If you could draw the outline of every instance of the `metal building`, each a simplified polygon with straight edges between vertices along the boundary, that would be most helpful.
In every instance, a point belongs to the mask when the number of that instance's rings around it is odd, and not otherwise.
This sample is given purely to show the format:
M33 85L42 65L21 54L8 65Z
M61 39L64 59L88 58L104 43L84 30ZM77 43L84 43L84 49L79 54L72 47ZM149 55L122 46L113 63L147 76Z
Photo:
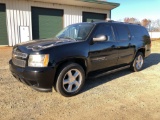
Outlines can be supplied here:
M62 28L74 23L84 22L94 20L104 20L107 18L111 18L111 10L119 6L119 4L117 3L113 3L104 1L92 0L0 0L0 45L7 45L12 46L16 44L34 39L48 38L53 36L57 34Z

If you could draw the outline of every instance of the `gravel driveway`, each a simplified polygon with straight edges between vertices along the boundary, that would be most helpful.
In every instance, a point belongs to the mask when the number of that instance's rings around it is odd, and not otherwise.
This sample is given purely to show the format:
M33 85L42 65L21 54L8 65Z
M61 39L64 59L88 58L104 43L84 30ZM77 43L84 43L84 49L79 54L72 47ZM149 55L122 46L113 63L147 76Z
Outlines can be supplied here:
M11 57L11 48L7 47L0 47L0 120L160 120L160 42L156 41L152 43L152 54L145 61L144 68L141 72L134 73L127 69L96 79L87 79L84 89L81 93L74 97L66 98L62 96L54 91L49 93L38 92L23 84L18 81L13 77L9 71L8 62Z

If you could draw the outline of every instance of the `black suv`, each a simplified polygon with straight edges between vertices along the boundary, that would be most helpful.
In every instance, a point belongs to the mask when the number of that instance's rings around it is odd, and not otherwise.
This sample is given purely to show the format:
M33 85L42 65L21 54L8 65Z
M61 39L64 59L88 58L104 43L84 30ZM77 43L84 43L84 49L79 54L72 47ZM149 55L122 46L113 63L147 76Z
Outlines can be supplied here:
M88 76L94 77L98 77L119 70L130 67L134 71L141 71L143 64L145 58L150 55L151 51L151 41L148 33L146 29L140 25L132 24L110 21L103 21L99 22L80 23L71 25L67 27L63 30L54 38L39 40L35 40L28 42L15 45L13 48L12 58L9 62L10 66L10 70L14 76L20 81L28 85L37 90L42 91L52 91L52 87L54 86L55 90L64 96L72 96L78 93L82 88L84 84L85 80Z

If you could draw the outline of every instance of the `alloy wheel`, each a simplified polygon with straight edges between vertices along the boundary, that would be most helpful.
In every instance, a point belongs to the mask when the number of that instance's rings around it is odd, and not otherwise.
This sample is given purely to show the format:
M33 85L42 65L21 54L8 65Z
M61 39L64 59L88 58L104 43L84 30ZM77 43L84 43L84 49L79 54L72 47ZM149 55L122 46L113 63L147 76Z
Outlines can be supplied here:
M74 92L79 89L80 85L81 87L82 80L82 76L81 72L77 69L73 69L69 70L64 76L63 81L63 87L65 91L70 93Z
M140 55L136 58L135 63L136 67L138 70L142 68L143 64L144 60L143 62L143 57Z

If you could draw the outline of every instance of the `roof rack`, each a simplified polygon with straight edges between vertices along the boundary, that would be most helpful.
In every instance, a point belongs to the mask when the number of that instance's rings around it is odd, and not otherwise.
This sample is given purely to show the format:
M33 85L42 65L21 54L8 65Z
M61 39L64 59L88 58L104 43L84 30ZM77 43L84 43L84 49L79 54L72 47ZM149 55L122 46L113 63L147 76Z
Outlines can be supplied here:
M118 22L120 21L108 20L91 20L91 22ZM123 23L123 22L122 21L122 23Z
M130 24L141 25L138 23L130 23L117 21L111 20L91 20L91 22L106 22L117 23Z

